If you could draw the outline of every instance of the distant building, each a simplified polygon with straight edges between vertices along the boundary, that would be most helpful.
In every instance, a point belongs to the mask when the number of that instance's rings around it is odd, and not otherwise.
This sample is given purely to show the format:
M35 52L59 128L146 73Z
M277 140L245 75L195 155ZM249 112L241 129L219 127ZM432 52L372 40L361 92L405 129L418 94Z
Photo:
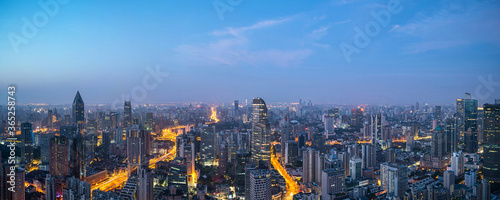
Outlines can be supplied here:
M69 175L70 173L69 168L70 170L70 165L69 167L70 162L69 155L70 151L69 147L69 141L67 137L63 136L55 136L50 139L50 155L49 170L50 174L54 177L64 177Z
M441 157L445 156L445 131L440 127L442 126L437 126L432 132L431 151L431 156L440 157Z
M457 176L461 176L464 172L464 156L462 152L460 151L458 152L453 152L451 159L451 168L454 172L456 177Z
M33 133L32 124L28 122L26 122L21 124L21 163L28 165L31 165L33 160Z
M75 124L79 131L83 131L83 130L85 127L85 119L84 106L84 102L78 90L77 93L75 96L72 107L72 116L74 124Z
M55 180L55 179L53 176L52 178L50 174L47 174L47 177L45 179L45 196L46 200L56 200Z
M362 157L362 169L374 167L376 164L376 148L374 145L370 144L363 144L362 147L362 153L361 151Z
M357 180L361 178L362 168L362 159L357 155L356 155L351 158L349 163L350 175L352 179Z
M408 188L408 167L404 165L400 165L396 163L387 162L380 165L380 174L381 184L386 192L388 197L398 197L401 199L405 197L405 192Z
M338 168L329 168L331 169L326 169L322 171L322 175L321 190L322 199L331 199L330 197L335 195L335 194L343 192L346 190L345 181L345 174L344 169Z
M478 107L478 103L476 99L472 99L470 94L466 93L465 99L457 99L457 122L458 120L457 126L459 131L459 135L464 138L465 148L465 153L476 153L478 148L478 134L477 129ZM469 131L469 134L466 133Z
M142 168L149 168L149 160L147 156L146 143L146 135L144 130L139 125L135 125L129 129L127 133L127 155L128 169L127 167L129 178L132 174L132 168L137 167L137 172Z
M484 152L483 167L483 174L485 178L489 181L500 182L500 119L500 104L484 104L483 108L484 112L484 126L485 143L483 147Z

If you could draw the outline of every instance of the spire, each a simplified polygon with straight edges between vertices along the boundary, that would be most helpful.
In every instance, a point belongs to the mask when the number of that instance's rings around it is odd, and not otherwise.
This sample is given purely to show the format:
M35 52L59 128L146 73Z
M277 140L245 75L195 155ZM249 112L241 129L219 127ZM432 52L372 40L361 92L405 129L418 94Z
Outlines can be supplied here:
M84 103L82 98L78 90L77 93L74 99L74 100L73 104L78 103L79 104L83 104Z

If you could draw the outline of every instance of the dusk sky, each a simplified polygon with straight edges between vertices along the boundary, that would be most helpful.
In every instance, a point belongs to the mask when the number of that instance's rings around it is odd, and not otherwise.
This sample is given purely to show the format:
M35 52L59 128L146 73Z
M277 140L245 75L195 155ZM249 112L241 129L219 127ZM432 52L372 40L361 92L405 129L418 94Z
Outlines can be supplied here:
M55 6L40 6L38 1L18 1L0 0L0 84L4 89L0 93L1 105L7 102L7 86L14 83L17 87L17 103L41 103L58 104L71 103L78 89L86 103L110 103L143 88L145 98L133 99L133 103L195 102L220 103L261 97L268 102L298 102L299 98L316 103L369 104L413 104L417 101L432 104L452 104L466 92L479 99L480 104L494 102L494 98L500 98L500 1L413 0L409 1L372 1L350 0L320 1L267 1L245 0L188 1L71 1ZM361 45L355 43L358 27L370 41ZM341 48L342 44L357 48L356 52L346 58ZM379 23L372 13L389 13L390 17ZM169 75L146 79L157 68ZM379 32L373 29L365 29L371 25L380 28ZM391 13L389 4L400 10ZM149 79L149 90L142 82ZM494 83L484 85L490 78Z

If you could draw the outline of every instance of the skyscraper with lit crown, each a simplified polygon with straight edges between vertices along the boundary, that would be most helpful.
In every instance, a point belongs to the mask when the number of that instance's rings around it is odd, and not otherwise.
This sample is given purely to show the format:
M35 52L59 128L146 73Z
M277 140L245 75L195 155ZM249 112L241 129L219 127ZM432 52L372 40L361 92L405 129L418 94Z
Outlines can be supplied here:
M77 93L74 99L74 101L72 105L72 113L73 121L76 125L79 131L81 131L83 130L85 126L84 107L84 102L78 90Z
M268 121L267 114L267 109L266 104L263 99L259 98L254 98L252 104L252 120L251 145L251 160L256 163L257 163L261 160L266 162L270 162L271 147L270 134L270 125Z

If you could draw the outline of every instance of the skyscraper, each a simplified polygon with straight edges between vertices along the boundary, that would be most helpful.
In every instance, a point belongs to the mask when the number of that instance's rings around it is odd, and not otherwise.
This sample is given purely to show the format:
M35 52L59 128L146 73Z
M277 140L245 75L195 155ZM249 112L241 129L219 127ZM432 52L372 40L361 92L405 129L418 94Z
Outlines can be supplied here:
M322 172L322 178L321 187L322 199L331 199L330 196L332 196L338 193L344 192L346 190L345 181L345 174L344 169L338 168L332 168L328 169L324 169Z
M319 152L313 149L309 148L307 150L303 151L303 175L302 180L303 178L303 184L307 185L308 184L314 182L316 182L317 159L319 154Z
M376 149L374 145L368 144L363 144L362 147L362 167L363 169L367 168L374 167L376 163Z
M500 182L500 119L500 104L484 104L484 126L485 144L483 147L484 152L484 156L483 163L484 161L483 169L483 173L485 178L489 181Z
M270 136L270 125L268 121L267 114L267 108L265 103L263 99L259 98L254 98L252 104L252 123L251 146L251 154L252 162L257 163L261 160L266 162L270 162L271 145Z
M446 152L450 153L459 151L458 150L458 141L457 136L458 138L457 127L457 123L456 118L452 117L448 118L446 118L445 123L445 134L446 140L445 138L446 144Z
M50 139L50 155L49 170L50 174L54 177L61 177L68 176L70 167L69 164L69 152L70 154L69 147L69 142L67 137L63 136L55 136Z
M31 165L33 160L33 131L31 123L27 122L21 124L21 163L28 165Z
M48 173L45 179L45 192L46 200L56 200L55 182L55 178L53 177L49 174Z
M406 191L408 187L408 167L404 165L400 165L396 163L387 162L381 164L380 168L381 184L386 192L388 197L398 197L403 200Z
M235 111L238 111L239 107L239 101L238 100L234 100L234 107Z
M256 170L252 170L250 173L250 199L268 200L272 200L271 187L271 174L270 170L266 169L260 169Z
M129 178L132 174L132 168L137 167L137 172L139 172L141 168L149 168L149 159L147 158L146 143L146 135L142 127L138 125L134 125L128 130L127 135L127 157L128 165L127 167Z
M438 121L437 122L439 126L441 124L442 116L442 111L441 106L435 106L434 114L434 118Z
M467 92L464 99L457 99L457 118L458 122L457 124L459 135L463 138L465 146L465 152L470 153L476 153L478 148L477 122L477 115L478 103L476 99L471 99L471 95ZM465 133L471 129L469 134Z
M357 180L360 178L361 178L362 166L362 160L358 155L354 155L350 160L349 162L349 166L350 174L351 178Z
M437 126L432 132L431 151L431 156L442 157L445 155L445 133L441 126Z
M453 152L451 159L451 167L455 174L455 176L461 176L464 172L464 156L462 152L460 151L458 152Z
M85 128L84 106L84 102L78 90L77 93L74 99L72 106L72 115L73 121L80 132Z
M124 127L128 127L132 125L132 118L131 105L131 101L125 101L124 104L124 110L123 125Z

